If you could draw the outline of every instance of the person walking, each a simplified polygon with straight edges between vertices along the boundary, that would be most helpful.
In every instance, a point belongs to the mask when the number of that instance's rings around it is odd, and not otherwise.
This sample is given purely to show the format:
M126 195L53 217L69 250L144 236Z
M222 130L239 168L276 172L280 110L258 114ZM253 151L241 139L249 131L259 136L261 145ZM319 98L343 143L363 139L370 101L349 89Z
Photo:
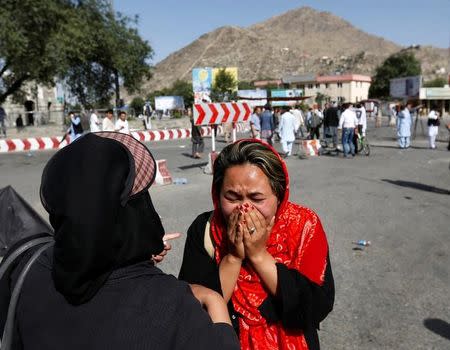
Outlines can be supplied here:
M344 112L341 114L339 122L339 129L342 129L342 142L344 154L345 158L349 157L349 152L353 156L355 156L355 148L353 142L353 138L355 130L358 124L358 120L356 114L352 109L352 104L348 103L344 108L345 108Z
M298 126L295 116L290 112L289 106L283 106L282 109L284 113L281 116L279 128L279 132L283 151L285 157L292 155L292 147L295 140L295 136Z
M261 117L261 139L265 142L271 145L272 145L272 140L273 132L275 128L273 120L273 115L270 104L266 105L265 110L262 114Z
M2 133L6 139L7 136L6 131L6 126L5 122L6 118L6 113L3 107L1 105L0 108L0 133Z
M412 107L411 103L407 103L407 104L403 109L401 106L401 110L397 116L397 128L398 144L401 149L406 149L410 147L411 128L412 122L410 111Z
M69 115L71 123L70 127L69 128L68 133L70 133L70 141L73 142L83 134L83 128L81 124L81 119L79 115L75 115L75 113L70 111Z
M204 142L203 137L201 131L201 126L195 125L194 122L192 111L193 110L189 109L188 112L191 124L191 130L192 152L192 158L200 159L204 150Z
M428 115L428 127L429 145L431 149L436 149L436 146L435 141L438 134L438 130L440 123L439 119L439 115L435 107L432 107L430 112Z
M250 122L251 134L252 138L259 139L261 139L261 123L260 119L261 113L261 107L258 106L254 108L254 112L250 118Z

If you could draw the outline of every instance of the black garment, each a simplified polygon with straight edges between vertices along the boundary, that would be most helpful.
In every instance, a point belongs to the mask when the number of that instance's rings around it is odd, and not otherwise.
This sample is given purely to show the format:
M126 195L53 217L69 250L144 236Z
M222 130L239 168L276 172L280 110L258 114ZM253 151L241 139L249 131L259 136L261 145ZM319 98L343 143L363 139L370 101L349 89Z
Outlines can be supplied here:
M148 261L115 270L108 278L98 293L88 302L80 306L73 306L67 303L63 295L55 289L51 276L53 253L50 248L38 258L29 272L22 289L16 313L16 321L17 327L14 332L13 349L62 349L66 350L95 349L113 350L118 349L194 349L239 349L239 342L231 326L223 323L213 323L207 313L203 310L187 284L165 274ZM0 283L0 301L1 309L0 322L3 330L6 314L3 309L9 300L10 283L15 283L20 268L16 268L10 279L5 277Z
M113 270L148 259L153 254L157 254L163 250L162 238L164 230L159 217L154 208L147 190L154 179L154 173L143 185L138 193L132 193L134 184L143 170L148 173L155 169L154 160L146 147L128 135L113 133L90 133L72 143L58 152L50 159L43 172L41 188L41 199L50 216L50 220L55 232L55 240L53 277L56 289L66 297L69 303L79 305L89 300L97 292ZM149 159L148 169L141 169L129 149L117 140L101 136L111 134L127 142L140 152L138 159Z
M315 126L317 127L311 127L310 130L310 139L318 139L319 141L320 137L320 126Z
M355 148L355 154L358 154L358 142L359 142L358 138L358 134L354 133L353 139L353 143ZM357 127L359 135L362 135L362 125L357 125Z
M194 125L194 122L192 118L191 121L191 131L192 151L192 156L194 156L198 153L203 153L204 149L204 142L203 137L201 133L201 126Z
M327 126L332 126L337 127L339 124L338 108L336 107L330 107L324 111L324 125Z
M80 123L76 124L72 122L71 122L75 135L78 135L83 133L83 129L81 121L81 117L79 117L80 119Z
M281 322L286 329L302 329L310 350L320 349L317 331L320 323L333 308L334 298L334 282L329 259L327 257L327 267L325 273L325 281L323 286L317 285L295 270L288 269L284 264L277 264L279 293L277 297L269 296L260 307L261 315L271 322ZM210 257L204 246L204 237L206 224L212 212L207 212L198 216L188 230L183 259L179 278L191 283L201 284L222 293L219 274L219 268L215 261ZM234 310L231 301L228 305L234 328L238 332L238 315Z

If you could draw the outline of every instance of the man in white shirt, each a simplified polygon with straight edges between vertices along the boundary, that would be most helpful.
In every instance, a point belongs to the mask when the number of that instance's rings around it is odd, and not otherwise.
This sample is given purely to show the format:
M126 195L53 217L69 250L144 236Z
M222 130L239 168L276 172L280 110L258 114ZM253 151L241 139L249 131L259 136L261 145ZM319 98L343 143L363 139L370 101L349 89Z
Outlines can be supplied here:
M283 113L281 116L279 127L279 133L281 141L282 148L284 153L286 157L292 155L292 147L295 140L295 135L299 126L298 122L295 117L290 111L290 108L287 106L283 106L282 109Z
M92 132L96 132L100 131L100 123L97 115L95 112L95 110L93 110L90 117L90 131Z
M125 111L120 111L119 114L119 119L116 121L115 126L115 131L126 134L130 134L129 125L128 126L127 116Z
M304 136L302 128L304 125L304 120L302 112L298 107L299 106L294 106L296 107L292 109L291 112L296 118L297 123L298 127L297 130L300 132L302 139Z
M102 123L102 130L105 131L115 131L115 128L113 120L113 109L112 111L111 109L107 111Z
M345 106L345 111L341 114L339 122L339 129L342 129L342 142L344 154L344 157L348 157L350 152L354 158L355 154L355 147L353 143L353 139L355 131L357 132L358 119L355 112L352 109L352 104L350 103Z

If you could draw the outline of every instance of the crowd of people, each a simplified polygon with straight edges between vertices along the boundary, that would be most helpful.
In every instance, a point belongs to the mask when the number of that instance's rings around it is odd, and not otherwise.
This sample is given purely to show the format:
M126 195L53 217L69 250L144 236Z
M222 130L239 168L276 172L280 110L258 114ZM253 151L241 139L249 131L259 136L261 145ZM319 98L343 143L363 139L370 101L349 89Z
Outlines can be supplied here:
M127 119L127 113L124 111L119 111L118 118L114 123L114 114L112 108L106 111L104 118L101 122L98 115L95 110L90 114L89 123L90 132L109 131L117 132L125 134L130 134L130 130L129 125ZM70 142L72 142L81 136L85 132L82 125L81 116L70 111L68 115L70 124L66 134L70 135Z
M354 106L350 103L339 106L335 103L325 103L323 110L316 104L303 110L298 106L291 107L287 105L273 108L268 104L263 108L259 106L255 107L250 118L250 130L252 138L262 140L270 145L279 140L281 144L284 157L291 156L294 143L298 139L321 140L321 130L323 130L322 138L329 139L332 148L336 149L338 144L338 130L342 128L342 141L344 157L354 156L357 152L356 144L358 135L365 136L367 127L367 114L365 108L361 103Z

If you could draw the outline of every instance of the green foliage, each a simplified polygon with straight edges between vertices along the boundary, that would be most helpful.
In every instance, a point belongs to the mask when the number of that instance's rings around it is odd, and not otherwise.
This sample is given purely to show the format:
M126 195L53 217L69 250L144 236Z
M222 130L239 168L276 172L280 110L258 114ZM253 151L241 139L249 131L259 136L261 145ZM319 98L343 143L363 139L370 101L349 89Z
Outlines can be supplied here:
M219 102L233 100L236 96L236 88L238 84L236 80L233 75L227 72L225 68L221 68L217 73L215 77L213 85L211 91L211 97L212 101L216 101Z
M329 102L331 98L328 95L317 92L315 99L316 103L322 106L325 102Z
M182 96L186 107L192 105L194 101L194 95L191 83L183 80L176 80L170 87L164 88L161 90L156 90L146 95L146 99L154 103L154 98L158 96Z
M239 81L238 85L238 89L241 90L254 90L255 88L254 84L252 82L244 81Z
M128 106L134 110L134 115L137 116L143 113L143 110L145 103L144 99L141 97L135 97Z
M171 88L169 89L171 93L170 95L175 96L182 96L184 100L185 106L190 106L193 104L194 100L194 95L193 91L192 84L186 81L180 80L176 80L173 84Z
M443 87L448 83L446 79L441 77L439 77L432 80L424 82L423 87Z
M71 91L79 100L82 105L88 108L95 106L108 104L118 81L131 93L138 91L144 79L151 77L150 67L146 61L152 57L153 51L146 41L142 40L134 27L138 19L131 19L120 14L114 14L108 0L31 0L3 0L0 9L0 70L0 103L13 94L18 94L25 83L31 81L41 84L53 85L56 78L65 80Z
M374 98L381 98L389 96L390 80L395 78L411 76L416 76L421 74L421 66L419 61L417 60L412 52L404 51L389 56L376 70L376 72L369 90L369 97Z

